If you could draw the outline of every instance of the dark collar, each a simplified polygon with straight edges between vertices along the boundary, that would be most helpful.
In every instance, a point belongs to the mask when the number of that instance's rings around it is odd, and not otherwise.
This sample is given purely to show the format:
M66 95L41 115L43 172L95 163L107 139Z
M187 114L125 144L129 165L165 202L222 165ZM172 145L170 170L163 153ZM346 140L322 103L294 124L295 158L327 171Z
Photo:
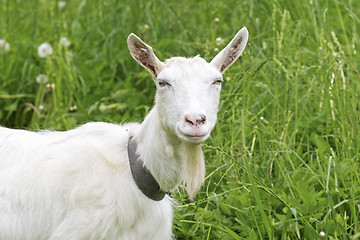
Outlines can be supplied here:
M133 178L136 184L143 194L149 198L155 201L159 201L163 199L165 195L165 192L161 190L159 185L151 173L144 165L137 152L137 144L135 140L131 136L128 143L128 156L131 170Z

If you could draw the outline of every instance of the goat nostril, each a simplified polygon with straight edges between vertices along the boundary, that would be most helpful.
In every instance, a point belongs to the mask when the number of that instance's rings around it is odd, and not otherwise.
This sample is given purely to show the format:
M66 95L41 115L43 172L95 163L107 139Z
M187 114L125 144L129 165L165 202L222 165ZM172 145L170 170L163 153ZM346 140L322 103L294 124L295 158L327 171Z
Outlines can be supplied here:
M204 123L205 123L206 119L206 116L204 115L200 115L201 119L201 122Z
M205 123L206 121L206 116L204 115L198 115L194 116L189 115L185 116L185 122L190 125L194 126L198 126Z
M191 121L187 116L185 119L186 123L191 124L189 125L194 125L195 123Z
M206 116L204 115L200 115L200 117L201 118L197 119L196 120L197 125L202 124L204 124L206 120Z

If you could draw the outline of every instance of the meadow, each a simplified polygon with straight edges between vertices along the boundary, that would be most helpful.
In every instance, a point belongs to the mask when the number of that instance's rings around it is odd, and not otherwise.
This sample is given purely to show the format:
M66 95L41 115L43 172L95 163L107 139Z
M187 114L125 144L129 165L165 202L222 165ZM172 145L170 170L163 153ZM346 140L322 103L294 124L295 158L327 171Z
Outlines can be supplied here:
M360 147L360 1L314 0L295 1L281 0L206 1L202 0L165 1L141 0L111 0L97 1L83 0L59 1L37 0L0 0L0 125L31 130L48 129L60 130L71 129L86 122L99 121L118 123L141 121L153 105L155 87L149 74L132 60L126 45L126 38L132 31L151 45L160 60L176 56L193 56L198 54L209 61L222 49L240 28L247 26L250 35L248 44L241 58L225 73L217 124L210 138L203 145L206 161L206 178L204 186L193 201L188 200L182 188L172 193L178 205L175 210L173 231L177 239L360 239L360 175L359 171ZM45 51L45 57L38 53L39 45L49 43L53 53Z

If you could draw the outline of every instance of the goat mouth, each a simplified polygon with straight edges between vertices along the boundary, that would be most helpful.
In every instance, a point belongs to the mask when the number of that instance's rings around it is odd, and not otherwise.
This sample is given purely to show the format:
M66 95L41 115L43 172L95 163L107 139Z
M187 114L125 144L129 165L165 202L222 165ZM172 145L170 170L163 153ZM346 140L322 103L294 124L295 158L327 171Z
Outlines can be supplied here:
M193 142L196 143L200 143L206 140L209 134L210 133L202 134L194 134L186 133L180 130L180 128L177 128L177 132L179 137L187 141Z

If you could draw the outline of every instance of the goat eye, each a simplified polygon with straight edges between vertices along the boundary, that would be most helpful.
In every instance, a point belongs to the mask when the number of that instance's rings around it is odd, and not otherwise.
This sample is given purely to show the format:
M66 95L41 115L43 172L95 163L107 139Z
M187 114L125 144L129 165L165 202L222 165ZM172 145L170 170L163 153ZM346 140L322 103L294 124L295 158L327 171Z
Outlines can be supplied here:
M159 80L158 83L160 87L171 86L169 83L163 80Z
M222 79L217 79L212 83L215 85L221 85Z

